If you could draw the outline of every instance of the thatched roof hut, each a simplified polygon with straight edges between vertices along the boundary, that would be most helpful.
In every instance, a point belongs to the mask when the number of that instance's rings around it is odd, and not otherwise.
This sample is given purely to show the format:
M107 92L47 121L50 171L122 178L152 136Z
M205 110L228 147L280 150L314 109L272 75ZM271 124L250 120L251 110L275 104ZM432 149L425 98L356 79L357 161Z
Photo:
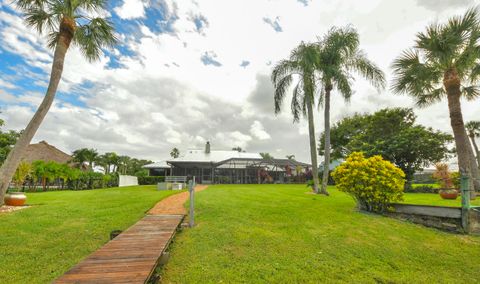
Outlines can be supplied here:
M33 161L42 160L46 162L50 161L54 161L58 163L68 163L72 160L72 156L71 156L55 147L49 144L45 140L35 144L30 144L27 148L24 155L21 159L31 164Z

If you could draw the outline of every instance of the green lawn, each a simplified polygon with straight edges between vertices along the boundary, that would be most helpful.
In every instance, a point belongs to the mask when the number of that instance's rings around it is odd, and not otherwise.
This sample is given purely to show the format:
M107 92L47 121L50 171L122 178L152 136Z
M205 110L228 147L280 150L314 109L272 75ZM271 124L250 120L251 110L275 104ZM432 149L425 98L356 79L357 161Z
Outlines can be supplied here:
M423 193L409 193L404 195L404 200L402 203L414 204L427 205L447 206L460 207L461 205L461 199L460 195L456 200L450 200L442 199L439 194ZM480 197L478 197L474 200L470 200L470 204L474 206L480 206Z
M385 217L356 212L353 200L348 196L333 189L330 197L306 194L307 188L303 185L216 185L196 195L197 226L178 234L172 248L170 260L163 271L163 283L317 283L334 282L357 283L474 283L479 281L480 261L480 237L456 235Z
M412 184L413 189L414 188L422 186L430 186L434 188L439 188L440 186L440 185L436 183L434 184L422 184L418 183L416 184Z
M154 186L131 187L81 191L63 191L28 194L28 203L35 206L20 211L0 215L0 283L48 283L66 271L75 264L107 242L111 231L117 229L126 229L142 217L146 211L163 198L175 192L169 191L156 191Z

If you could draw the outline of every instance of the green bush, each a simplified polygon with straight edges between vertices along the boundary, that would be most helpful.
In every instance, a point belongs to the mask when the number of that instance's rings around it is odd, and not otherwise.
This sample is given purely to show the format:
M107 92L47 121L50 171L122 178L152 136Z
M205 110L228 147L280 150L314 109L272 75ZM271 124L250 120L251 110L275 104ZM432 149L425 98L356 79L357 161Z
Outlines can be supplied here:
M406 185L405 189L405 192L410 193L438 193L439 188L434 186L428 185L422 185L413 187L412 186L408 187Z
M380 156L374 156L369 158L365 158L362 152L354 152L347 157L346 161L336 168L332 174L338 189L351 195L355 198L360 209L373 212L382 212L386 210L391 202L402 201L405 181L405 173L390 162L385 160Z
M156 185L156 184L161 182L165 182L165 177L163 176L142 176L138 177L138 184L141 185Z

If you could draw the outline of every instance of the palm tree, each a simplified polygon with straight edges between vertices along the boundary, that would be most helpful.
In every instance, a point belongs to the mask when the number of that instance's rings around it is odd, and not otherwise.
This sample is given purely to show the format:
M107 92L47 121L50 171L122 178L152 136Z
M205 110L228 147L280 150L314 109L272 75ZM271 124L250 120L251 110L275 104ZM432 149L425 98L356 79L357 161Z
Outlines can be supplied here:
M312 44L307 44L303 42L291 52L290 57L277 63L272 72L271 77L275 89L274 96L275 113L278 114L281 110L287 92L296 78L298 80L293 90L293 94L291 104L291 109L294 123L299 121L301 114L308 119L310 146L313 180L313 189L315 193L319 193L318 169L316 145L314 121L313 108L315 101L314 97L316 90L315 63L318 57L318 49L316 45Z
M105 8L106 0L15 0L16 6L24 13L26 24L34 28L40 33L48 33L48 46L54 50L51 74L45 97L31 120L19 138L0 170L0 203L2 205L7 188L24 152L38 129L53 102L63 71L64 61L67 51L71 43L77 45L87 60L92 61L99 59L103 47L112 47L116 41L112 24L104 18L88 15L97 13Z
M384 73L372 62L367 58L365 54L359 47L359 36L357 32L354 28L348 26L343 28L332 27L328 32L317 44L318 52L318 58L315 65L318 81L322 87L319 102L324 105L324 125L325 129L324 168L322 182L321 192L328 195L327 187L329 176L330 154L330 107L331 93L334 89L348 102L352 94L352 83L353 79L351 72L356 73L368 81L379 90L384 88L386 84Z
M178 149L177 148L173 148L170 153L170 156L175 159L179 157L180 153Z
M291 154L292 155L286 155L285 157L289 160L294 160L295 159L295 155Z
M395 93L410 95L416 100L416 104L421 107L429 106L445 97L447 98L451 125L453 131L457 152L459 170L462 174L470 176L472 181L479 178L473 151L468 140L463 118L460 99L472 100L480 96L480 89L475 85L480 75L480 59L478 55L480 34L478 12L474 9L470 9L462 17L454 17L444 24L432 24L423 32L417 34L414 47L403 52L393 63L394 78L392 89ZM475 183L475 189L478 189L479 184ZM471 198L475 196L473 189Z
M129 156L123 155L125 156L119 156L118 159L119 168L119 172L124 175L127 174L128 167L131 161L131 159Z
M480 167L480 152L475 140L476 138L480 137L480 121L469 121L471 122L467 122L465 126L475 151L477 162L477 168Z
M84 148L80 148L82 149L75 150L72 155L73 157L72 161L76 162L77 163L81 166L85 164L86 163L88 163L89 169L89 170L93 170L93 165L95 161L96 161L98 157L98 153L96 149L90 148L92 149Z

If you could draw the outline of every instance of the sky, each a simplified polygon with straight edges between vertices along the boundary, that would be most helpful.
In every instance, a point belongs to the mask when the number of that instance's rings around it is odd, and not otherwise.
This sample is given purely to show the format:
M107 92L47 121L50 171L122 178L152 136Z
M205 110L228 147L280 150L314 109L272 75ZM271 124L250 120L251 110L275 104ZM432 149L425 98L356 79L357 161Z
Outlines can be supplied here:
M157 161L168 159L171 148L176 147L181 151L203 148L206 141L210 141L214 150L226 150L238 146L250 152L268 152L280 159L292 153L300 161L309 161L309 145L306 119L294 124L287 99L284 110L279 115L274 115L273 92L270 76L274 63L287 58L291 50L303 41L312 43L334 26L353 25L359 32L362 49L386 74L391 83L391 63L402 51L412 46L417 32L424 31L428 24L445 21L452 16L462 14L467 8L480 4L480 0L383 0L342 1L334 0L246 0L239 1L186 0L120 0L108 2L107 8L99 14L111 18L120 42L112 49L106 50L98 62L88 63L74 46L67 53L63 75L54 104L34 138L33 142L44 140L67 152L84 147ZM22 16L8 0L0 0L0 118L6 121L5 129L24 129L45 94L52 62L52 50L47 49L45 37L23 23ZM413 107L421 124L451 133L446 100L419 110L408 96L392 94L388 89L379 91L360 78L356 78L350 103L345 103L337 93L333 91L331 117L332 124L356 112L366 113L388 107ZM462 103L464 120L480 119L480 100ZM314 113L317 136L323 131L323 108Z

